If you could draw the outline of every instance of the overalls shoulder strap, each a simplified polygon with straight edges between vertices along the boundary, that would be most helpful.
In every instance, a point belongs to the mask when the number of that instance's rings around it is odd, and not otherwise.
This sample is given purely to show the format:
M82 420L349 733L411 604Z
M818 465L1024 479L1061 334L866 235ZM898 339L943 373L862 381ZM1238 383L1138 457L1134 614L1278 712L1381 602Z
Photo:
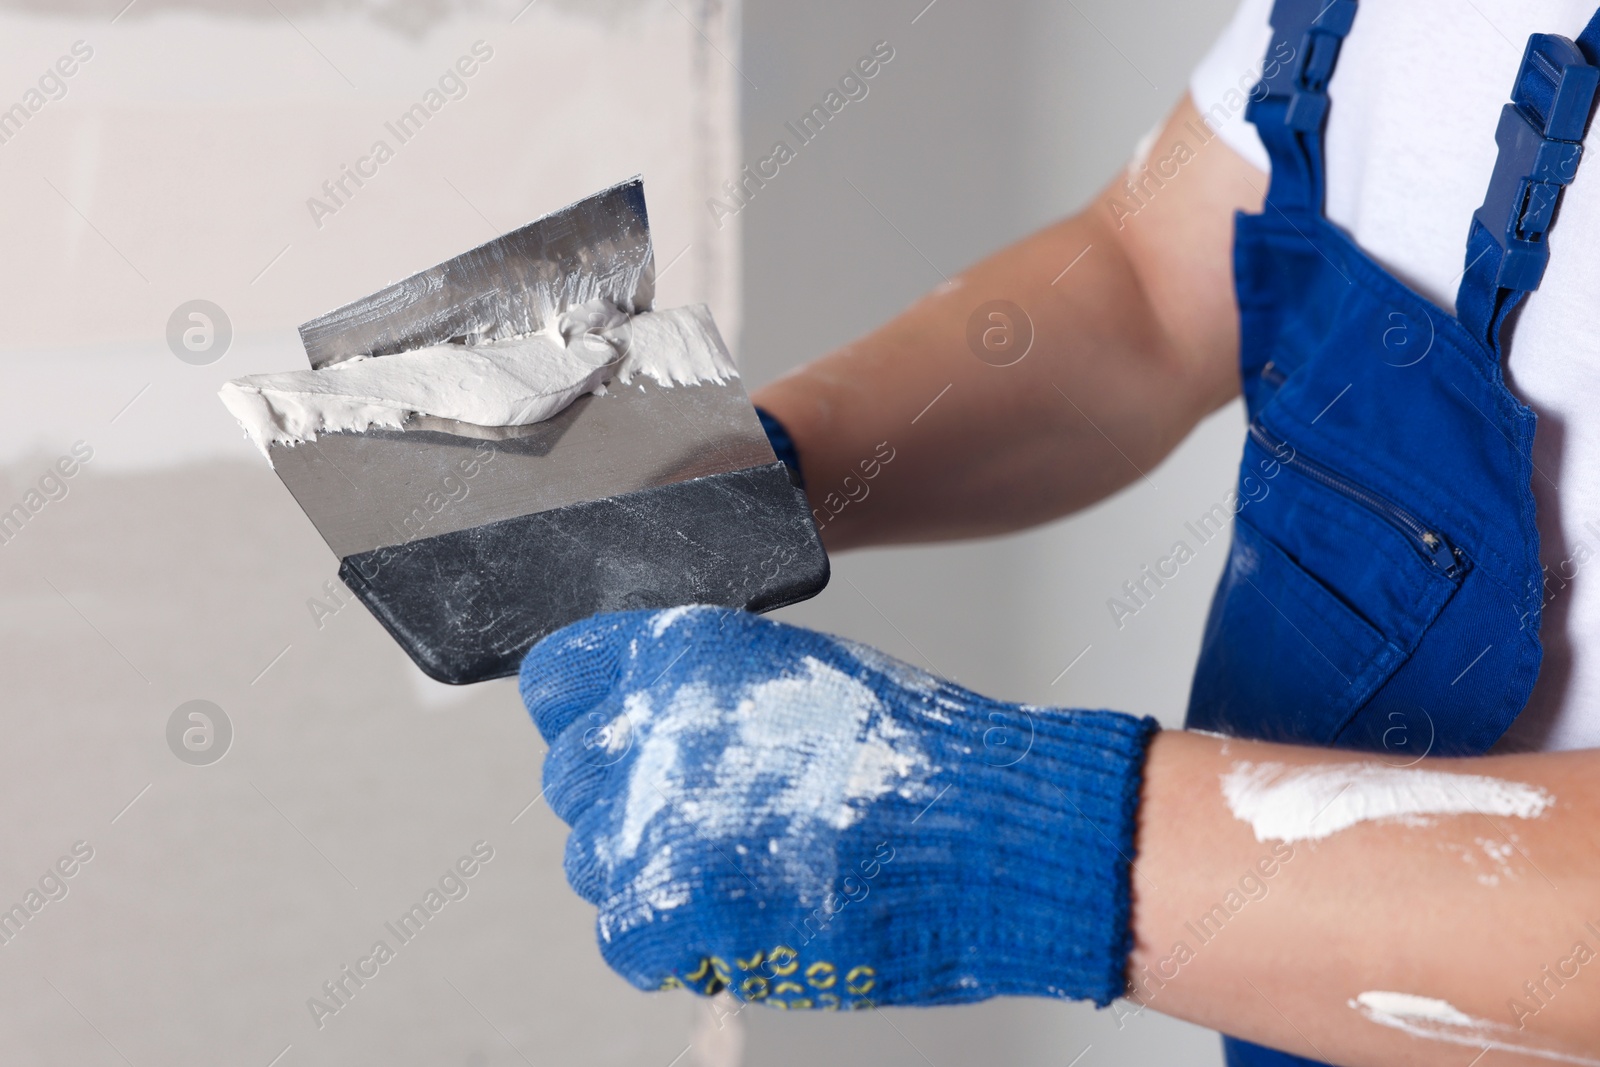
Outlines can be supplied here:
M1499 153L1486 196L1471 222L1465 268L1457 297L1457 318L1498 357L1502 324L1527 291L1537 290L1550 255L1546 239L1563 190L1576 173L1600 78L1600 15L1598 11L1576 41L1550 33L1530 36L1509 103L1503 107L1496 135Z
M1352 26L1357 7L1356 0L1276 0L1271 16L1272 38L1264 62L1262 78L1253 93L1246 116L1256 127L1271 160L1271 181L1267 199L1270 206L1280 211L1322 213L1325 187L1322 133L1329 107L1327 88L1335 67L1342 42Z
M1510 102L1504 107L1496 135L1500 152L1484 202L1472 218L1456 316L1492 353L1499 355L1501 326L1526 292L1537 289L1550 255L1546 239L1563 189L1576 173L1600 81L1600 14L1599 10L1575 41L1556 34L1534 34L1529 40ZM1328 85L1357 9L1357 0L1277 0L1271 16L1272 37L1262 75L1247 112L1269 154L1272 170L1267 206L1278 211L1322 214L1325 195L1323 132L1329 108Z

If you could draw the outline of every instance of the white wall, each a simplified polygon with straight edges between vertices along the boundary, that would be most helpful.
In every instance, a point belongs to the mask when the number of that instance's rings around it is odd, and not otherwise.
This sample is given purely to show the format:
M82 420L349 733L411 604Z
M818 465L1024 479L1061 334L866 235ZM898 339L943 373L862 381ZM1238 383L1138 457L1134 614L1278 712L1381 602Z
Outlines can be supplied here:
M338 563L214 396L224 378L304 363L295 324L640 170L645 173L657 249L680 261L661 277L664 303L710 300L724 324L737 325L737 230L717 231L703 213L702 186L735 144L735 76L705 55L736 50L731 18L714 2L538 3L141 0L113 23L122 2L0 4L0 107L8 106L79 39L94 53L0 151L0 498L9 508L79 439L94 456L0 551L0 793L0 909L10 908L79 840L94 856L0 953L0 1059L9 1064L379 1064L668 1063L685 1048L695 1011L685 998L639 996L608 971L594 949L593 911L567 889L560 865L565 828L538 803L541 745L509 681L453 691L426 681L359 606L313 616ZM480 839L496 851L469 887L319 1030L306 1005ZM319 227L305 204L480 39L495 51L468 85ZM205 367L179 361L163 337L171 311L196 296L222 305L236 332L226 356ZM220 705L236 734L224 759L203 768L182 763L167 746L168 717L193 698Z

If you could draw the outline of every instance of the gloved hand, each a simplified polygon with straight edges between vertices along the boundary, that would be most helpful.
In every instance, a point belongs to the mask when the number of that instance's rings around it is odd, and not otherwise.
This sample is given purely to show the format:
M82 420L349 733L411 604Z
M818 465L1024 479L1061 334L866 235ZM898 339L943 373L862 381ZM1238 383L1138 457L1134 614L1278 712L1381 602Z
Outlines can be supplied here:
M565 867L575 891L597 906L601 953L614 969L643 990L682 986L792 1008L953 1003L1012 993L1090 999L1103 1006L1122 993L1129 945L1129 870L1143 756L1155 722L1111 712L1075 712L992 701L852 642L719 607L600 615L552 634L530 651L521 670L521 696L551 747L544 766L545 798L571 828Z

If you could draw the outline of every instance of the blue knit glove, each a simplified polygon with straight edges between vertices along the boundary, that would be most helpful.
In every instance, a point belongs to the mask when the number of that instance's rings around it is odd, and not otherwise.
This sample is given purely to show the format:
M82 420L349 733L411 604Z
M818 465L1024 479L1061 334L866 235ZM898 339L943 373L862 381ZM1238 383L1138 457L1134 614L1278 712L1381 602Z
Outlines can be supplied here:
M521 671L521 694L551 748L544 767L545 796L554 812L572 827L566 854L567 877L578 893L597 906L600 950L613 969L643 990L681 986L795 1009L953 1003L1012 993L1090 999L1103 1006L1122 993L1129 945L1129 870L1144 751L1156 723L1112 712L1075 712L1003 703L979 696L858 644L729 609L699 607L600 615L552 634L529 652Z

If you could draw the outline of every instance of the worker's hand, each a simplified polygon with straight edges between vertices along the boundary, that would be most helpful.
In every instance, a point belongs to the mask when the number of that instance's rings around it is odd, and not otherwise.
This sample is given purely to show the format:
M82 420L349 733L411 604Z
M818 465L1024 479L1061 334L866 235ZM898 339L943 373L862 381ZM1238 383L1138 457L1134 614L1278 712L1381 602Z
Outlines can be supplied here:
M1109 712L1074 712L994 702L855 643L719 607L601 615L548 636L528 654L521 671L521 695L551 747L544 769L545 797L572 829L565 864L573 888L597 906L600 949L611 966L640 989L682 986L799 1008L969 1001L1005 993L1093 999L1103 1005L1122 993L1130 941L1128 876L1143 754L1155 722Z

